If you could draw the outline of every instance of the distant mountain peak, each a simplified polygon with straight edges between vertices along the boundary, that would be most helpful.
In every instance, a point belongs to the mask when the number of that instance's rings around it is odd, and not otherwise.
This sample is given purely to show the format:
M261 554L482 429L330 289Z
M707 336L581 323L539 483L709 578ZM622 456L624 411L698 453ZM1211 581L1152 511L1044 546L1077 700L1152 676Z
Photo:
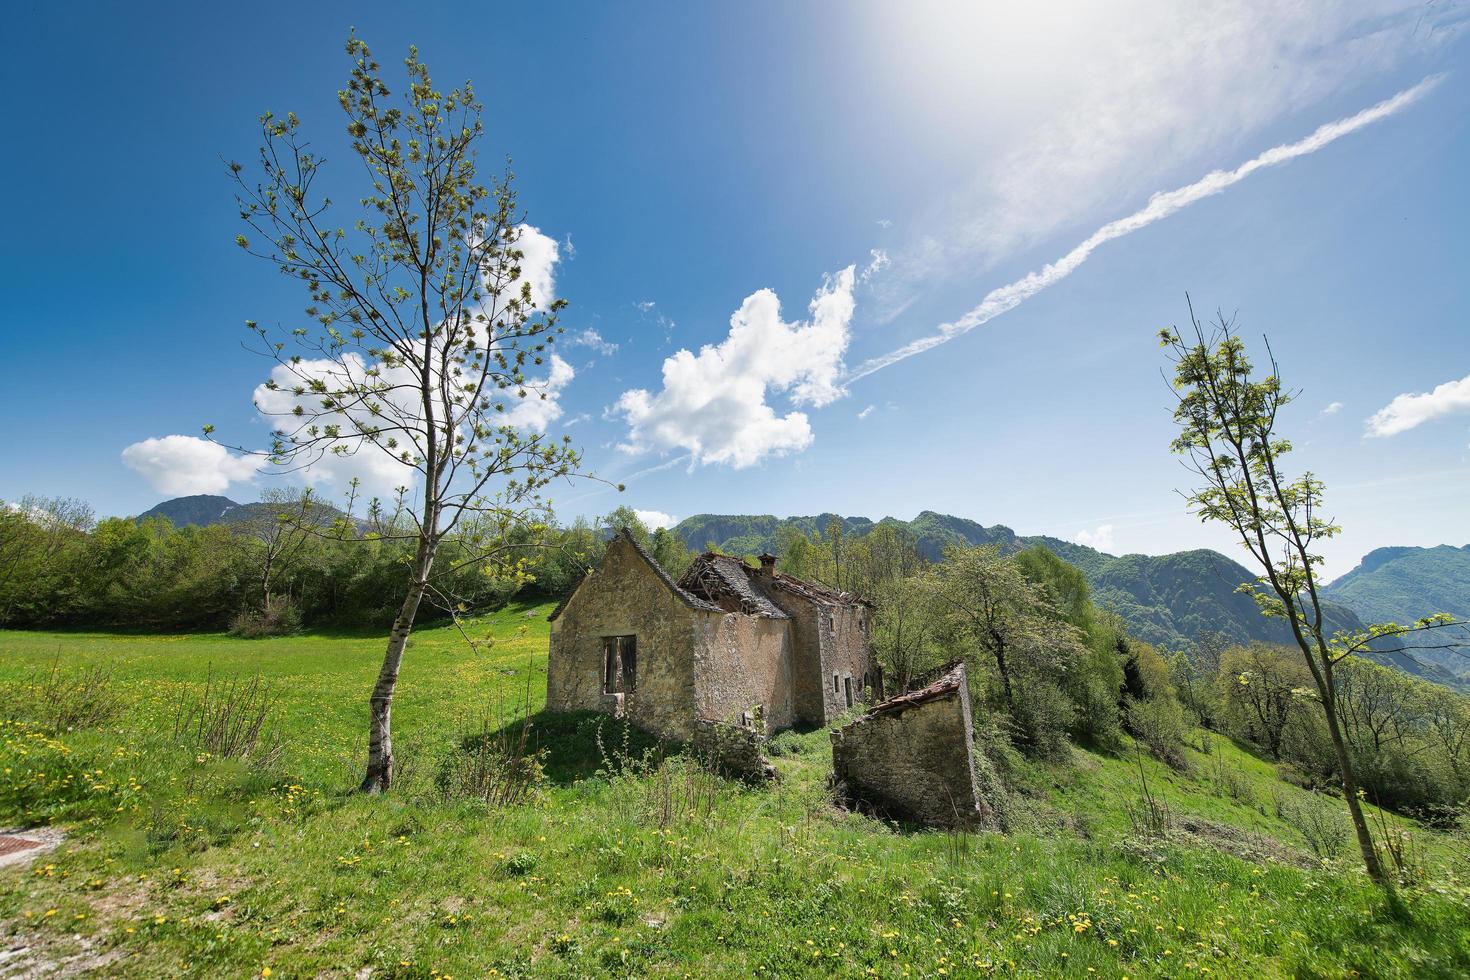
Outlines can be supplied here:
M219 522L227 512L240 506L237 502L224 496L203 494L173 498L163 501L138 516L137 520L164 517L176 526L205 525Z

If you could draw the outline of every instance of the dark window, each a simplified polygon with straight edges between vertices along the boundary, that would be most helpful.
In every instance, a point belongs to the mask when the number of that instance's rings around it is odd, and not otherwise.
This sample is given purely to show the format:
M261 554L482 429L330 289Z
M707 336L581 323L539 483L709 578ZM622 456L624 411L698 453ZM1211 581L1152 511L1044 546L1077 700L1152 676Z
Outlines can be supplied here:
M625 636L611 636L602 638L603 655L603 688L605 693L632 692L636 689L637 663L636 637L631 635Z
M854 693L851 675L844 677L845 694L847 707L854 707Z
M840 691L840 680L838 674L834 673L832 676L833 691L834 695Z

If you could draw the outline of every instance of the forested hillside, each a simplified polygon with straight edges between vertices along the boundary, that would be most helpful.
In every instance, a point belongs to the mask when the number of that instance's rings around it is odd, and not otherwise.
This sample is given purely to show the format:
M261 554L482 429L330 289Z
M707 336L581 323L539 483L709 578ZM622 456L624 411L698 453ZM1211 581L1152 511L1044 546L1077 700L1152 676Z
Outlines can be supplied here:
M924 510L911 522L886 517L880 521L829 514L781 519L770 515L696 515L681 522L672 530L693 550L711 547L737 555L779 551L783 535L796 531L809 537L824 533L837 520L847 536L862 536L880 524L908 531L922 557L938 561L947 546L992 545L1010 553L1040 544L1084 572L1097 605L1122 617L1132 635L1168 649L1185 649L1207 632L1221 632L1234 641L1289 642L1285 624L1263 618L1249 597L1235 591L1241 583L1253 580L1254 574L1236 561L1211 550L1196 550L1160 556L1132 555L1114 556L1084 545L1049 536L1020 536L1004 525L987 526L959 517ZM1359 615L1354 589L1333 591L1335 602L1327 607L1334 629L1359 630L1365 621L1415 618L1407 615ZM1442 683L1454 683L1457 671L1423 657L1382 653L1379 662ZM1432 611L1466 612L1453 604L1431 602L1415 616ZM1466 555L1465 568L1470 575L1470 553L1457 549L1382 549L1386 551L1447 551ZM1398 584L1408 591L1413 587L1399 578ZM1470 592L1462 589L1460 606Z
M1352 609L1365 621L1406 623L1443 611L1463 620L1470 616L1470 545L1459 547L1443 545L1435 547L1388 547L1370 552L1356 568L1328 585L1323 593L1336 602ZM1463 679L1470 678L1470 660L1462 650L1432 649L1441 639L1432 634L1405 637L1405 644L1416 647L1413 658L1423 664L1437 666Z

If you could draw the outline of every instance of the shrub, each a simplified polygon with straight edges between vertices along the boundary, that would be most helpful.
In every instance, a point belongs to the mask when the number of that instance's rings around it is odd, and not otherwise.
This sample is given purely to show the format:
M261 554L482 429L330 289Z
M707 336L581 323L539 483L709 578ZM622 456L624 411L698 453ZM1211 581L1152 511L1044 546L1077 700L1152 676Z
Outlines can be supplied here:
M1036 676L1014 685L1011 718L1016 743L1028 754L1038 758L1059 759L1067 756L1071 747L1066 733L1073 718L1072 704L1063 691L1053 683Z
M771 737L766 744L765 750L768 755L778 757L803 754L809 750L808 742L801 734L793 730L788 730Z
M1155 696L1141 699L1125 698L1125 709L1129 728L1157 759L1177 770L1185 770L1188 765L1184 750L1186 724L1183 709L1173 697Z
M294 634L300 631L302 623L301 613L297 606L288 599L282 598L273 601L263 609L244 609L232 619L229 626L229 634L242 638L253 639Z
M1299 832L1315 856L1324 859L1331 859L1340 855L1348 840L1349 828L1339 808L1314 798L1309 802L1290 800L1285 802L1282 811L1283 818Z
M1148 782L1141 755L1138 760L1139 780L1138 796L1135 802L1124 802L1123 806L1134 835L1145 838L1158 838L1166 836L1174 827L1174 816L1166 801L1152 791Z
M109 667L94 666L70 670L62 669L59 660L54 660L48 668L37 668L23 681L5 709L6 714L27 720L45 730L53 733L100 726L115 719L123 710L122 700L115 688L113 670Z
M284 747L284 740L279 728L270 724L271 700L269 687L258 673L246 681L235 679L217 683L211 673L197 698L181 700L175 716L173 731L173 742L187 746L197 753L207 753L217 758L247 760L262 768L268 768L278 762Z
M1213 791L1217 796L1228 799L1245 806L1254 806L1256 802L1256 793L1250 780L1242 768L1228 762L1222 753L1212 755L1206 767L1209 773ZM1278 815L1282 804L1276 801L1275 805ZM1273 782L1273 790L1277 789Z
M435 788L441 800L474 800L492 809L508 807L528 801L538 792L545 779L544 765L546 750L529 750L531 723L529 716L520 721L494 729L488 719L482 720L479 730L462 738L458 746L443 761L435 779Z

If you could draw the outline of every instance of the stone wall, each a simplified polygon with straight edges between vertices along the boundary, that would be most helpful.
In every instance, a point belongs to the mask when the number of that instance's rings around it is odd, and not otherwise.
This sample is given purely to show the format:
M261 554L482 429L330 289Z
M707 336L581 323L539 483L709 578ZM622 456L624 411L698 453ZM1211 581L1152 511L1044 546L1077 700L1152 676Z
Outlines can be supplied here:
M870 610L862 606L833 606L828 611L829 624L827 631L829 637L824 675L831 708L827 721L848 710L847 685L851 683L854 703L865 702L865 680L870 683L876 671L868 630ZM838 683L834 688L832 674L838 675Z
M790 620L736 614L700 615L694 655L695 713L701 719L738 725L743 714L759 712L768 731L782 730L796 724L794 681Z
M869 636L869 611L865 606L833 605L782 590L772 596L792 618L792 635L796 673L795 700L798 720L809 725L825 725L848 710L847 691L850 682L854 704L864 700L863 683L865 675L871 680L877 670Z
M978 787L967 677L962 665L930 688L885 701L854 722L832 733L834 776L839 797L852 805L884 817L936 826L959 826L997 829L1000 817Z
M823 679L822 634L818 606L809 600L788 592L777 591L772 593L772 598L790 617L790 640L792 649L794 722L811 726L823 725L828 721L826 687L829 682Z
M625 537L613 537L600 567L586 577L552 623L548 667L547 707L554 711L586 710L610 712L614 700L604 696L602 688L603 657L602 637L631 634L637 638L636 689L623 695L623 715L632 723L652 733L686 741L692 734L695 711L693 655L697 630L703 619L720 617L694 610L678 598Z
M702 720L696 723L691 746L701 763L722 774L754 783L765 782L776 778L776 770L764 756L765 736L756 730Z

